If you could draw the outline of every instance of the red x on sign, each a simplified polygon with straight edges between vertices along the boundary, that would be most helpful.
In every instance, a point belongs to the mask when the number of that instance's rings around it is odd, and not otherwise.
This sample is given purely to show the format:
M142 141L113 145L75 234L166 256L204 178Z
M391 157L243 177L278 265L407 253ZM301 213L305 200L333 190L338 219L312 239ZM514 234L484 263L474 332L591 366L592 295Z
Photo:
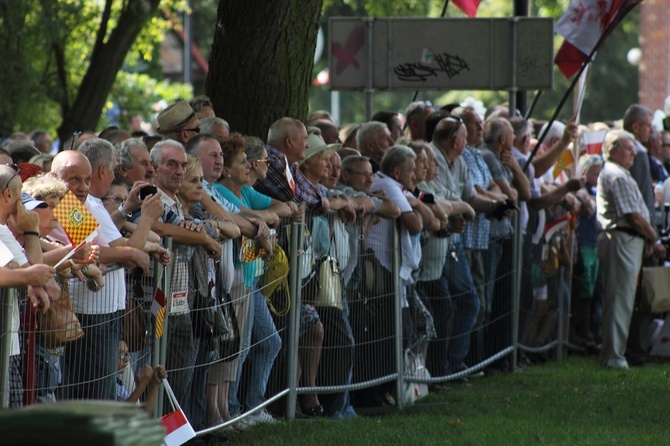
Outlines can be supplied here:
M332 47L332 54L337 60L335 72L338 76L350 65L357 69L360 68L360 64L356 58L356 55L365 44L365 27L361 25L354 28L348 36L344 47L341 46L339 42L333 42Z

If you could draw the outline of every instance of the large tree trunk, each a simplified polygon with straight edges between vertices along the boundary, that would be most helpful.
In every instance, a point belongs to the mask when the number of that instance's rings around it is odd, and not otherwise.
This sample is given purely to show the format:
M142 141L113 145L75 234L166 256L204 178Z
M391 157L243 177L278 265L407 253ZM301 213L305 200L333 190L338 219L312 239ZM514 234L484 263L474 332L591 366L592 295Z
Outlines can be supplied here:
M207 93L213 103L216 114L229 122L233 131L266 139L269 126L277 119L286 116L304 120L308 110L308 93L311 83L314 53L323 0L220 0L206 87Z
M95 46L92 52L89 66L78 91L75 100L71 105L66 102L60 103L63 114L63 120L58 130L58 135L61 141L65 141L74 132L80 130L96 129L107 97L112 87L118 72L121 68L126 55L149 19L156 13L160 0L144 0L125 2L125 8L117 19L117 25L105 41L107 21L109 17L108 10L103 14L102 23ZM112 0L106 0L109 5Z

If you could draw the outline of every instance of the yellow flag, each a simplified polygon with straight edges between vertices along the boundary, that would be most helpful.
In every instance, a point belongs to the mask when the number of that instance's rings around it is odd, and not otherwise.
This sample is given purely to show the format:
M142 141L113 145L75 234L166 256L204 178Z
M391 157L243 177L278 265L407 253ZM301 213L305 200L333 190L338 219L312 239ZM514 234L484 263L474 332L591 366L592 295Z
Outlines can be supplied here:
M95 218L79 199L70 190L65 196L54 210L54 215L61 224L68 236L72 244L76 246L85 239L99 227L99 224Z
M553 172L553 176L554 180L570 165L575 162L572 152L569 150L565 150L557 161L554 167Z

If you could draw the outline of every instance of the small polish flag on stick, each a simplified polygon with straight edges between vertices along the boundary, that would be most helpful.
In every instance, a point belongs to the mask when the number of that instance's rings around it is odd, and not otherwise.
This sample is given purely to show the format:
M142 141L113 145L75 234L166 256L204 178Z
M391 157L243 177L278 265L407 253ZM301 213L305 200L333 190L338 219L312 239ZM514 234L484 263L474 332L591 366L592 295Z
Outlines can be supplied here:
M595 154L600 155L602 152L602 146L607 130L602 130L594 132L587 132L583 133L583 142L582 151L584 151L588 154Z

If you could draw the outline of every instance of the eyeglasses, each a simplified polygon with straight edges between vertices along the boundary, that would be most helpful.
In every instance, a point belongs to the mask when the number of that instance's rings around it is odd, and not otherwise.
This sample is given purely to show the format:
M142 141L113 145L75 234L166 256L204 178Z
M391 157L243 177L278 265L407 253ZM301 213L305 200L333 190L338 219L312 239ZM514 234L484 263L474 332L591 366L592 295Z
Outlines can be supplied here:
M185 129L182 131L190 131L196 133L200 133L200 128L199 126L194 128L189 129Z
M258 159L253 162L263 163L267 163L269 162L269 158L265 158L261 159Z
M74 150L76 139L82 135L83 133L83 131L75 131L74 133L73 131L70 148L69 150Z
M406 121L409 121L411 117L419 111L424 109L425 108L432 107L432 103L429 101L425 101L421 103L420 103L412 110L410 112L406 117Z
M366 178L367 179L372 179L374 175L373 173L364 172L360 172L354 171L349 170L348 172L354 174L360 175Z
M122 203L127 199L124 197L116 196L118 197L104 197L103 196L102 201L112 201L115 203Z
M15 171L15 173L6 183L2 189L2 191L3 191L9 187L9 185L13 179L15 177L19 175L19 168L17 164L13 163L9 163L5 164L2 164L11 168Z

